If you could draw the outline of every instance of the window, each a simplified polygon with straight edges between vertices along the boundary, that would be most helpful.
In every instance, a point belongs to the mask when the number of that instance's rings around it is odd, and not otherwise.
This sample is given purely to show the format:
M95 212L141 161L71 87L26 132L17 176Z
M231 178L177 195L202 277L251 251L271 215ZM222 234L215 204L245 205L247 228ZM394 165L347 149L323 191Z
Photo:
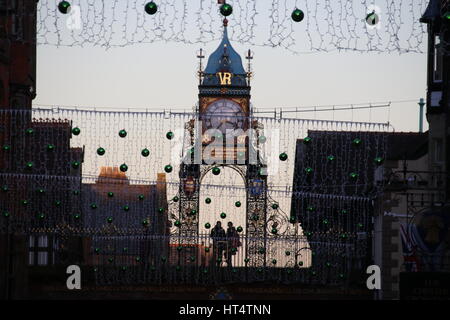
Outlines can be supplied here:
M434 60L434 82L438 82L442 81L443 65L443 53L441 49L442 45L438 34L435 38Z
M443 146L442 139L433 139L434 141L434 162L435 162L439 163L443 161Z
M43 266L52 264L54 260L54 253L51 238L43 235L37 236L29 236L29 265L34 265Z

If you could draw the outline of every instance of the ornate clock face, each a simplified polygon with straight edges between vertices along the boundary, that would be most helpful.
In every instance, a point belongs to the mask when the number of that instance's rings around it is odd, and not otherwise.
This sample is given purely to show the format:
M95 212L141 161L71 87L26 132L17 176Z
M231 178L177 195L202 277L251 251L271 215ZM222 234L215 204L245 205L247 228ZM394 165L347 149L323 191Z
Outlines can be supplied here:
M233 101L225 99L220 100L216 101L209 105L205 112L204 119L204 127L206 130L211 129L216 129L221 130L222 134L226 134L226 130L230 130L243 129L245 117L245 115L240 105Z

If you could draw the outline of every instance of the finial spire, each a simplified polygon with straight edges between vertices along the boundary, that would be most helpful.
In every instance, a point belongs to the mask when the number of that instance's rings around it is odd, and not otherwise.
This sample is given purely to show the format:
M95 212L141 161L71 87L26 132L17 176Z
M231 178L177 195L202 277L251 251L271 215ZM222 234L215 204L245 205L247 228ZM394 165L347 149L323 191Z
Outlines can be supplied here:
M226 27L228 26L228 19L224 18L223 22L223 26Z

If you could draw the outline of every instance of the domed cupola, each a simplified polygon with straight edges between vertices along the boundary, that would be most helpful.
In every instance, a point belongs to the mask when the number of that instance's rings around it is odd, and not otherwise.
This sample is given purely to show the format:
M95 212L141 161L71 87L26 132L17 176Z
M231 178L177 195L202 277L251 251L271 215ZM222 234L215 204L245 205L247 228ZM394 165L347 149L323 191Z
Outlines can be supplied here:
M227 26L227 20L224 20L224 29L223 38L219 46L210 56L206 67L202 74L203 79L200 86L206 86L210 87L217 86L242 87L248 87L247 78L247 73L243 66L241 57L233 48L228 37Z

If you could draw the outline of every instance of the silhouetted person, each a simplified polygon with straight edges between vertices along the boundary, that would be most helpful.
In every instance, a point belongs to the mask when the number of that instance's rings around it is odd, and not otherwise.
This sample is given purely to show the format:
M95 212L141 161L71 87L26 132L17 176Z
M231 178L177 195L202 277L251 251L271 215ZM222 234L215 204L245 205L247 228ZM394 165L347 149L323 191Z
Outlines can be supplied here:
M217 266L221 265L222 256L226 246L226 235L225 230L222 228L220 220L219 222L218 220L215 226L211 231L210 235L213 241L213 253L214 251L213 257L215 260Z
M235 227L234 227L232 222L228 222L228 226L226 234L227 242L227 248L226 252L227 266L230 267L232 266L232 256L237 254L237 248L242 245L241 244L239 239L239 235Z

